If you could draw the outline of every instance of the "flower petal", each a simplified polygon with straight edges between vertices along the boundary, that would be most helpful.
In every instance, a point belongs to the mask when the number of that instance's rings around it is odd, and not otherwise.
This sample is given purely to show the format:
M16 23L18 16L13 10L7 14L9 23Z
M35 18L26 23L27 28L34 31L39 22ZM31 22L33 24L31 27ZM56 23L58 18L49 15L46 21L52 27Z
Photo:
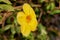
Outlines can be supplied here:
M17 15L17 22L21 25L27 24L25 22L25 16L23 12L18 12Z
M26 2L23 6L23 10L26 15L34 15L32 16L36 17L35 13L31 6L27 3Z
M37 19L33 19L30 23L31 31L35 31L37 29L37 25L38 25Z
M28 26L22 25L21 27L21 31L22 35L26 37L29 36L29 35L31 31L30 27Z

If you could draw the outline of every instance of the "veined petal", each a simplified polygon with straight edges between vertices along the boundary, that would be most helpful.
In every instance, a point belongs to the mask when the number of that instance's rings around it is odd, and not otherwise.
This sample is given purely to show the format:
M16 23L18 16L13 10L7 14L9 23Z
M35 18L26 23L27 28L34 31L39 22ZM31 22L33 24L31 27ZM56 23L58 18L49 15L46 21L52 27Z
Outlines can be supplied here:
M32 16L36 17L35 13L31 6L29 4L25 3L23 6L23 10L26 15L34 15Z
M21 25L27 24L25 22L25 16L23 12L18 12L17 15L17 22Z
M38 25L37 19L33 19L30 23L31 31L35 31L37 29L37 25Z
M29 35L31 31L30 27L28 26L22 25L21 27L21 31L22 35L26 37L29 36Z

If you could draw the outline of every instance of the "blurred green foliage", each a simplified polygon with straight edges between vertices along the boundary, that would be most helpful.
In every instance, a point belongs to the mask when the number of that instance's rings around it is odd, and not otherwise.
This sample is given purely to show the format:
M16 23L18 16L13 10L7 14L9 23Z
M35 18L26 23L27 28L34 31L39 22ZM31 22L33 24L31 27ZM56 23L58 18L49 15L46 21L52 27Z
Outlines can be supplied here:
M0 22L2 20L2 16L0 14Z
M0 10L4 11L2 10L7 11L14 11L14 8L10 5L4 4L0 4Z
M50 13L53 14L51 15L58 14L60 13L60 10L54 10Z
M12 3L8 0L0 0L0 2L2 2L7 4L11 4Z

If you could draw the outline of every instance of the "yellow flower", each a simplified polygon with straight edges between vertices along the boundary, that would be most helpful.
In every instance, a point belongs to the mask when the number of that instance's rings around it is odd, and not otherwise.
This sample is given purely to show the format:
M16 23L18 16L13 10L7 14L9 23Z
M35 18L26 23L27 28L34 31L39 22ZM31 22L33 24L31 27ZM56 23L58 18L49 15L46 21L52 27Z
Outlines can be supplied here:
M27 3L26 3L21 7L23 7L23 11L17 13L17 21L21 26L21 32L23 36L28 36L29 35L31 31L35 31L37 27L38 22L37 24L37 22L36 15L34 11L31 6Z

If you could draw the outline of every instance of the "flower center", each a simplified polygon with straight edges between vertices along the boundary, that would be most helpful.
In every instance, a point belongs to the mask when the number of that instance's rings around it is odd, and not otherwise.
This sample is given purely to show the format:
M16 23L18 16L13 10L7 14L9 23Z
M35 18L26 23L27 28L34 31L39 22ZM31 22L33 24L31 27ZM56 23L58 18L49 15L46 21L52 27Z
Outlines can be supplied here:
M29 14L26 18L28 24L31 20L31 16Z

